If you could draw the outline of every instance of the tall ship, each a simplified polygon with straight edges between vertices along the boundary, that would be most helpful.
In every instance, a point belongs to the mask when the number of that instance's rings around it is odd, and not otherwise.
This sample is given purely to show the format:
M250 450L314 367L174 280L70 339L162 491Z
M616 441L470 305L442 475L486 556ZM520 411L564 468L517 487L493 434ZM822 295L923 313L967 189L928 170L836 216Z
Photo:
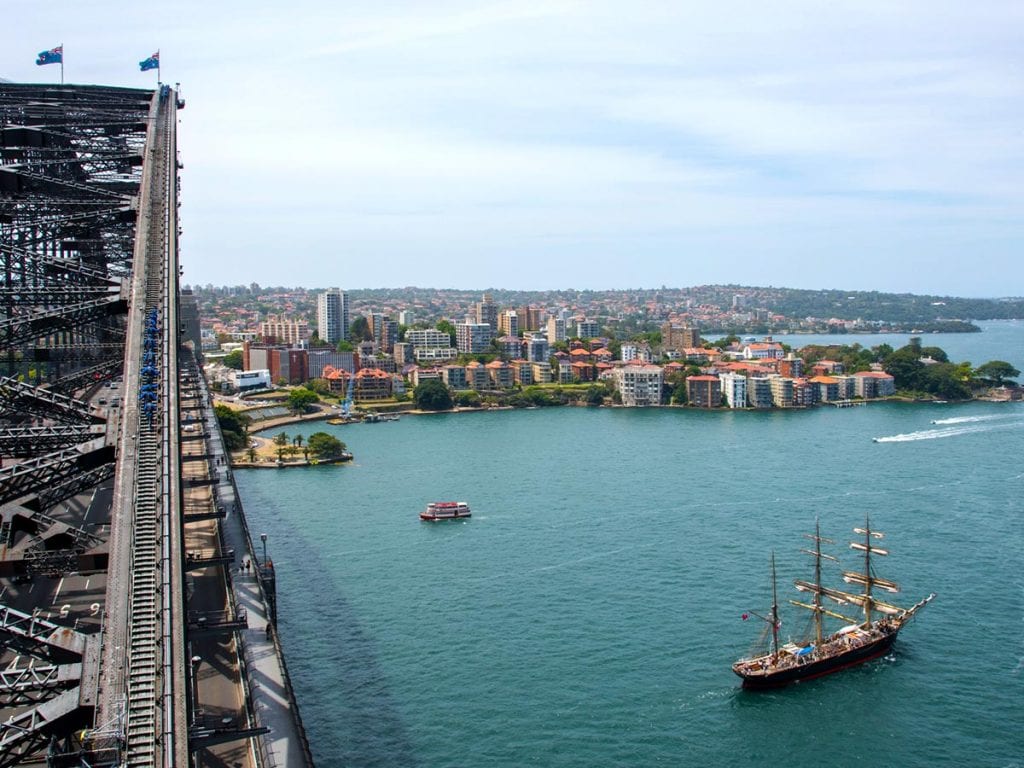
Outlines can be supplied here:
M796 589L810 596L810 602L790 600L793 605L812 612L813 633L804 642L779 644L780 624L778 607L774 555L771 560L772 588L772 607L767 617L750 612L767 623L771 638L770 651L742 659L733 664L733 671L743 679L743 688L758 689L775 688L829 674L883 655L890 649L904 625L935 597L934 593L909 608L901 608L876 597L880 591L895 593L901 591L896 583L875 575L871 558L890 554L877 544L885 534L872 530L866 518L865 527L852 529L863 539L849 543L851 548L863 553L863 571L843 571L843 581L861 590L853 592L822 585L822 560L839 563L836 558L821 551L821 543L834 544L832 540L821 537L818 523L813 535L805 534L814 544L814 548L800 550L814 558L814 581L795 580ZM839 607L850 606L861 608L862 615L854 618L826 607L824 600ZM826 632L823 621L825 616L845 622L837 631Z

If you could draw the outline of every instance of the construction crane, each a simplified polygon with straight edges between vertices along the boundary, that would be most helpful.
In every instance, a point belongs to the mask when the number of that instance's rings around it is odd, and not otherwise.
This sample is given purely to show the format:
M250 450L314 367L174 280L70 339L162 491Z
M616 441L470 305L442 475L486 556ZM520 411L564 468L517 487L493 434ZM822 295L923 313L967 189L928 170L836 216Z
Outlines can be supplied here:
M349 418L353 402L355 374L353 372L349 377L347 391L345 400L341 404L341 413L344 418Z

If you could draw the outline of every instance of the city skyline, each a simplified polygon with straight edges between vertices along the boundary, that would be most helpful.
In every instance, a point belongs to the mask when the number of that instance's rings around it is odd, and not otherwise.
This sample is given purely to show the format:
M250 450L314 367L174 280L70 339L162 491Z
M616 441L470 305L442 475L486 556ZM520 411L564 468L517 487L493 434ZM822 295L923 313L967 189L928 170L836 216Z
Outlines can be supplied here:
M1012 3L988 3L983 13L956 3L816 4L792 2L771 9L730 4L682 11L659 4L462 2L331 5L305 0L290 5L183 2L176 18L167 20L161 9L100 0L92 5L33 6L5 31L0 77L25 82L54 82L59 69L34 65L37 52L64 43L65 80L152 88L156 73L139 71L138 63L159 48L164 81L180 82L187 104L180 125L184 281L191 283L366 287L404 285L554 289L731 283L990 297L1023 294L1020 78L1016 66L1020 9Z

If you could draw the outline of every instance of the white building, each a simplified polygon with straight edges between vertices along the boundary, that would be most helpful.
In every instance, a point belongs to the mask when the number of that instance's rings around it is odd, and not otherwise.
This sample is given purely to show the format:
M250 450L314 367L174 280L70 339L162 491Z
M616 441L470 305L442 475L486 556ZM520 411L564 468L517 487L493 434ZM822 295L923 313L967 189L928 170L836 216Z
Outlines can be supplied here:
M414 354L415 358L418 363L431 363L448 361L454 359L458 356L458 350L451 347L425 347L423 348L414 348Z
M232 371L231 376L231 384L234 389L239 392L244 392L261 389L271 389L271 377L269 369L258 369L260 370L240 371Z
M747 380L745 376L731 372L719 374L723 394L726 398L729 408L742 408L746 407L747 401Z
M657 405L661 403L663 384L663 371L661 367L647 364L632 363L613 370L610 375L621 397L623 406L637 407Z
M435 329L407 329L405 336L405 342L412 345L415 348L446 348L451 346L451 339L448 333Z
M342 340L347 340L349 327L349 301L348 294L337 288L333 288L317 295L317 312L318 334L320 338L329 343L336 343Z

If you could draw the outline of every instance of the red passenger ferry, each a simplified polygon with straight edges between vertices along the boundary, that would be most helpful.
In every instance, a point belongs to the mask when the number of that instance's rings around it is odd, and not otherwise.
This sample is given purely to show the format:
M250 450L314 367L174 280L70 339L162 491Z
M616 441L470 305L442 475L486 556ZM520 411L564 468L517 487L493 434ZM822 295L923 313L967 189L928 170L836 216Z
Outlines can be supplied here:
M427 509L420 513L420 520L433 521L451 520L471 517L471 512L469 506L466 502L432 502L427 505Z

